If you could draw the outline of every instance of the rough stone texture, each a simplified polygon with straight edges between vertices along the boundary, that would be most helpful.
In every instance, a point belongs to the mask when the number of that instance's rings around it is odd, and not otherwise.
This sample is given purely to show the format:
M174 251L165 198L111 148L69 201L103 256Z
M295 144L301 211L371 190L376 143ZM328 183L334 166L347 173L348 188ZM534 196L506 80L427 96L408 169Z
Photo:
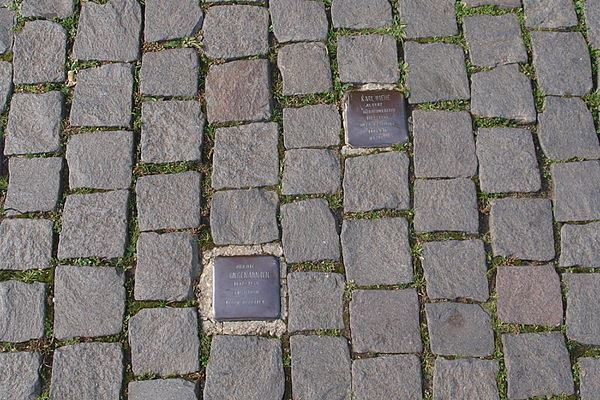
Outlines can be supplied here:
M485 249L482 240L465 240L459 241L429 242L424 244L421 261L426 281L427 294L430 299L446 299L453 300L461 298L465 298L485 303L489 296L488 283L486 275L487 270Z
M600 359L596 358L579 358L578 362L580 367L580 392L581 400L596 400L600 399Z
M182 375L197 372L199 368L198 353L199 349L198 324L195 308L152 308L142 310L130 318L129 325L129 343L131 347L132 367L133 373L137 375L150 374L156 374L161 376L174 375Z
M40 17L48 19L59 18L63 19L72 16L74 9L74 0L24 0L21 6L21 14L25 17Z
M11 96L13 91L12 74L13 72L12 63L5 61L0 61L0 113L5 112L8 101Z
M183 38L195 35L200 30L203 20L203 13L199 3L194 0L170 0L168 3L163 0L145 0L144 38L146 42L152 42Z
M490 71L479 72L472 76L472 112L474 116L490 118L502 118L516 121L520 123L534 123L537 117L530 79L524 74L520 72L517 64L500 66Z
M14 33L13 29L15 22L15 12L6 8L0 8L0 54L4 54L10 52L12 48L13 43Z
M127 221L129 192L124 190L103 193L69 195L66 199L63 211L62 227L58 249L58 255L59 259L94 257L107 258L118 258L124 255L127 239Z
M560 29L572 27L578 24L578 21L573 2L570 0L523 0L525 19L525 24L527 28L542 29Z
M406 42L404 46L405 59L409 68L407 83L410 89L409 103L415 103L436 102L446 100L466 100L470 98L469 85L463 51L458 45L440 43L424 44L412 42Z
M14 157L9 160L10 179L4 203L4 210L7 215L13 215L32 212L48 212L54 210L58 202L61 189L61 174L63 163L62 158L53 157L51 158L26 158Z
M476 7L484 5L493 5L504 8L516 8L521 6L521 0L464 0L467 5L471 7Z
M92 2L84 2L81 7L77 34L73 46L73 57L82 60L118 61L126 62L135 61L139 58L140 48L140 37L142 25L141 5L135 0L111 0L105 4L99 4Z
M471 177L477 174L477 158L475 152L475 141L473 135L472 120L469 112L427 111L416 110L412 113L413 121L414 153L415 176L419 177L438 178Z
M7 126L5 131L6 139L4 154L9 155L33 153L46 153L58 151L60 147L61 122L63 111L63 94L55 91L42 94L32 94L24 93L14 94L12 97Z
M351 360L346 338L340 337L296 336L290 338L292 365L291 371L292 383L292 390L296 398L304 400L319 400L327 398L333 400L351 400Z
M519 22L517 16L513 14L508 14L496 16L482 14L473 16L463 17L463 23L465 36L469 49L469 53L471 61L474 65L484 67L494 67L498 65L514 63L527 63L528 59L528 55L522 37Z
M339 111L335 105L330 105L321 104L317 105L312 105L299 108L285 108L283 111L283 132L284 144L286 149L317 147L329 147L339 145L340 141L341 121ZM295 5L297 0L292 0Z
M74 189L79 188L110 189L126 189L130 187L132 178L133 152L134 137L132 132L121 131L103 132L79 134L71 136L67 145L66 156L69 169L69 188Z
M282 182L282 194L287 195L328 193L335 193L340 190L341 182L340 162L339 155L334 150L318 149L293 149L285 152Z
M411 400L422 400L422 389L421 368L419 358L413 355L393 355L373 358L361 359L354 360L352 365L353 387L353 399L358 400L388 400L391 392L400 399Z
M314 272L297 272L288 275L289 310L288 327L290 332L307 330L330 329L344 329L343 310L343 297L345 289L345 283L344 276L340 274L334 274Z
M338 36L337 59L338 63L340 80L345 83L384 83L395 84L400 78L398 64L397 44L395 38L389 35L369 34L368 35L348 36Z
M583 225L572 225L566 224L561 227L561 244L560 267L572 267L576 266L600 268L600 222L596 222Z
M359 286L376 285L396 285L410 282L413 278L413 270L408 231L408 225L406 220L402 218L386 218L375 220L344 220L342 228L341 239L344 263L348 280L353 281Z
M279 49L277 57L277 64L282 76L283 82L282 94L286 95L301 95L328 92L332 90L331 68L327 49L323 43L315 42L309 43L301 43L289 44Z
M474 304L448 303L438 303L436 304L426 304L427 323L431 342L431 350L434 354L450 356L467 356L478 357L491 356L494 351L494 333L492 329L491 317L480 305Z
M149 163L163 163L187 161L199 161L202 155L203 131L205 119L198 101L151 101L142 103L141 161Z
M152 96L170 96L193 97L197 95L198 89L199 57L195 49L189 48L181 49L170 49L149 53L145 53L142 58L142 64L140 74L141 81L140 86L140 90L142 94Z
M543 266L500 266L497 271L496 280L496 289L498 298L497 309L498 318L502 321L508 323L531 325L560 326L562 322L563 316L563 307L560 280L559 276L551 265Z
M267 120L271 118L271 103L269 61L260 59L258 60L242 60L211 66L206 78L206 95L208 120L212 123L222 123L236 121L256 121ZM233 75L237 79L230 79Z
M46 297L46 285L39 283L28 284L16 281L5 281L0 283L0 342L24 342L33 339L39 339L44 337L44 320Z
M336 228L336 221L325 199L313 199L281 205L282 240L286 261L290 263L327 260L340 260L340 249L339 238Z
M491 240L494 256L512 257L526 260L549 261L555 257L551 201L546 199L509 198L492 200L490 219Z
M36 400L41 393L42 385L39 374L39 370L41 366L42 359L40 353L24 352L15 352L11 353L0 353L0 370L2 370L2 375L0 375L0 398L7 399Z
M324 4L320 1L275 0L269 1L269 7L274 35L279 43L303 41L325 41L328 33L328 22Z
M479 173L480 187L483 192L494 193L519 192L535 192L541 190L541 178L532 135L529 129L493 128L491 129L480 129L477 134L477 154L479 161Z
M278 125L274 123L255 123L252 124L226 128L218 128L215 134L213 156L212 184L213 189L256 187L277 185L279 181Z
M592 1L585 3L585 17L586 23L588 30L588 40L594 47L599 48L600 46L600 3Z
M54 336L59 339L64 339L76 337L94 337L115 335L121 332L125 307L125 278L123 272L111 267L100 267L58 266L55 273L54 300Z
M565 95L582 96L591 91L593 87L591 63L587 45L581 33L577 32L531 32L533 51L533 62L540 87L546 95Z
M409 160L405 153L390 152L385 153L348 158L345 161L344 179L343 183L344 193L344 212L364 212L385 209L410 209L410 199L408 178L409 166Z
M435 362L435 367L433 381L433 399L438 400L472 399L499 400L499 394L497 384L497 377L499 370L498 361L494 360L462 359L452 360L448 360L441 358L437 358Z
M600 158L600 148L599 141L596 131L592 114L581 99L575 98L546 97L545 104L545 111L539 114L538 134L541 147L548 158L555 160L568 160L574 158L581 158L596 159Z
M153 233L142 233L137 242L137 262L135 274L134 296L136 300L151 300L184 301L192 298L194 294L193 287L196 278L199 273L199 252L197 238L187 233L168 233L160 235Z
M212 341L210 360L206 373L206 381L204 391L204 400L216 400L228 398L235 399L260 400L280 400L284 394L285 386L285 378L282 360L281 342L276 339L270 339L253 336L215 336Z
M567 301L566 315L567 337L571 340L584 344L597 346L600 345L600 304L597 299L597 295L600 290L600 275L592 273L583 273L579 274L569 273L563 274L563 280L567 290Z
M14 70L13 80L15 84L35 84L47 82L62 82L65 78L65 67L67 34L64 28L57 23L39 20L26 22L23 30L15 35L13 62Z
M449 180L417 180L414 188L415 202L415 230L420 233L424 232L447 231L457 231L471 233L477 233L479 228L479 220L476 189L474 183L469 179L462 178Z
M563 335L557 331L550 333L522 333L517 335L509 334L502 335L502 341L507 372L508 388L508 396L512 399L526 399L537 396L569 395L574 393L574 387L569 356Z
M278 205L278 197L275 192L258 189L240 190L224 191L213 194L210 217L210 224L213 240L216 245L237 244L258 244L271 242L279 239L279 230L276 217Z
M390 3L386 0L372 0L368 1L356 0L333 0L331 5L332 23L335 28L363 29L372 28L382 28L391 26L393 22L392 17L392 11Z
M578 162L559 164L552 164L551 169L553 188L554 214L556 220L561 222L570 221L583 221L600 219L600 162L596 161L586 161L582 162Z
M123 352L119 343L83 343L61 347L55 350L53 360L50 391L52 400L70 400L91 399L116 400L120 399L121 386L123 379Z
M269 50L268 34L269 30L269 13L267 8L245 5L226 5L210 7L207 12L203 28L203 41L205 54L210 58L223 59L231 59L259 55L266 55Z
M353 292L350 304L350 324L352 335L352 343L353 351L359 353L373 352L380 353L420 353L423 349L419 328L419 306L417 294L413 288L403 290L361 290Z
M406 25L405 31L406 37L410 39L440 36L453 36L458 34L454 1L450 0L401 0L399 3L399 11L402 22Z
M37 219L4 219L0 224L0 270L18 270L23 271L33 269L43 269L50 268L53 242L53 224L51 220Z
M132 64L108 64L102 66L79 71L74 92L70 116L70 122L72 126L113 127L129 127L131 123L132 100L134 79ZM85 5L95 3L89 2Z
M145 176L138 179L136 187L136 198L138 214L138 223L140 231L146 231L164 229L191 229L200 226L201 178L199 172L191 171L180 173Z
M181 379L158 379L147 381L133 381L128 384L128 400L197 400L197 383Z

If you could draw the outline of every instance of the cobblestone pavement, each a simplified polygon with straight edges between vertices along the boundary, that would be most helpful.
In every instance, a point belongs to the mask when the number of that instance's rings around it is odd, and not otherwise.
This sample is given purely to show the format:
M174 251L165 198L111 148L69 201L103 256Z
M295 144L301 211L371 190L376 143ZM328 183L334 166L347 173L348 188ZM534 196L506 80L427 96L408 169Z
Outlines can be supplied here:
M166 0L15 0L0 0L0 96L3 160L0 189L0 399L129 400L387 400L600 399L600 196L598 58L600 54L600 2L596 0L275 0ZM218 254L270 254L282 259L283 319L268 324L214 323L204 306L212 294L207 274ZM392 85L408 95L411 134L407 144L361 151L345 146L342 113L345 91L366 84Z

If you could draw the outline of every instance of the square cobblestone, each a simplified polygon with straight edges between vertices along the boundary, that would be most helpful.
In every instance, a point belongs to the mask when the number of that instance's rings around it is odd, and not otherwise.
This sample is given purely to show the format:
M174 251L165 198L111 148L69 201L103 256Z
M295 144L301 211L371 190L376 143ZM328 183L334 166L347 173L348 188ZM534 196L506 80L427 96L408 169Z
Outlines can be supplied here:
M208 57L216 59L230 59L267 54L269 50L268 36L269 32L269 13L267 8L247 5L225 5L209 7L203 25L203 37L204 51Z
M377 220L344 220L342 228L341 239L344 263L348 280L353 281L359 286L378 285L397 285L411 282L413 278L413 269L407 222L404 218L385 218Z
M525 15L525 24L527 28L540 29L562 29L572 27L578 24L577 16L573 2L570 0L523 0L524 11Z
M453 36L458 34L458 29L455 10L455 5L453 0L400 0L398 6L401 19L406 26L405 30L406 37L410 39L419 38L447 36Z
M464 0L467 5L471 7L476 7L484 5L492 5L497 6L503 8L516 8L521 6L521 0Z
M435 365L433 383L433 395L435 400L478 399L495 400L499 400L499 394L497 382L497 377L499 370L498 361L494 360L462 359L452 360L448 360L441 358L436 358Z
M600 218L600 162L596 161L585 161L560 164L552 164L551 169L553 188L554 214L556 220L561 222L572 221L580 221L595 220Z
M370 35L346 36L338 36L337 57L340 80L345 83L383 83L395 84L400 77L398 65L397 43L394 37L388 35L368 34Z
M576 225L564 224L561 229L561 244L560 267L573 267L578 266L585 267L600 268L600 222L595 222L583 225Z
M558 326L562 324L563 316L563 308L560 278L551 264L543 266L502 266L498 268L496 277L497 305L498 318L503 322L516 324L531 325Z
M600 290L600 274L590 273L564 273L563 280L566 287L567 295L566 319L567 335L569 339L583 344L596 346L600 345L600 304L597 299L597 295Z
M257 60L242 60L211 66L206 78L206 89L207 115L210 123L223 123L235 121L247 122L267 120L271 118L271 87L269 65L267 60L261 59ZM230 79L233 75L237 79Z
M422 400L422 387L421 366L419 358L413 355L393 355L373 358L361 359L354 360L352 364L353 388L353 399L358 400L388 400L391 392L400 399L409 400Z
M205 121L200 105L197 101L150 101L142 103L141 161L149 163L163 163L189 161L199 161L202 155L203 133Z
M417 180L414 188L415 204L415 229L418 233L442 231L455 231L477 234L479 227L479 219L475 184L469 179L461 178L448 180Z
M111 259L124 256L127 240L127 229L129 191L120 190L104 193L67 195L63 211L62 227L58 249L58 256L61 259L95 257Z
M197 238L187 233L168 233L160 235L155 233L142 233L137 242L137 261L135 273L134 296L136 300L152 300L183 301L193 298L194 294L193 286L196 278L199 273L199 252Z
M475 142L473 132L471 115L467 112L429 111L415 110L412 115L413 119L414 159L415 176L419 177L438 178L470 177L477 174L477 158L475 152Z
M335 219L326 200L322 199L313 199L281 205L282 242L287 263L312 262L327 260L340 260L340 244Z
M179 400L196 400L198 395L198 386L196 382L192 382L182 379L158 379L146 381L133 381L128 384L128 400L164 400L168 399Z
M236 127L218 128L215 134L213 156L212 187L216 189L270 186L277 185L279 181L279 160L278 143L279 135L277 123L255 123Z
M138 223L140 231L145 231L165 229L191 229L196 228L200 225L201 175L197 172L191 171L180 173L145 176L138 179L136 187L136 195L138 215Z
M527 129L497 128L480 129L477 134L477 154L479 161L479 175L481 191L489 193L524 192L535 192L541 190L541 179L532 133Z
M343 311L344 307L343 300L345 285L344 275L314 272L296 272L288 275L289 310L288 329L291 332L308 330L329 329L344 329Z
M410 89L410 96L407 100L413 104L418 103L435 102L447 100L468 100L470 96L469 86L463 49L457 45L441 43L424 44L412 42L405 42L404 47L405 59L409 68L407 84Z
M350 321L353 351L359 353L419 353L423 350L419 327L419 304L417 294L413 288L403 290L361 290L353 292L350 304Z
M508 388L508 396L512 399L526 399L537 396L543 397L550 396L570 395L574 393L574 387L569 356L563 335L557 331L550 333L536 333L506 334L502 335L502 341L507 372Z
M46 285L39 283L28 284L17 281L5 281L0 283L0 342L23 342L35 339L40 339L44 337L44 326L46 295Z
M382 28L392 26L393 22L391 4L386 0L371 0L367 2L360 0L333 0L331 4L332 23L335 28L362 29L369 29Z
M142 64L140 74L140 90L142 94L150 96L170 96L193 97L197 95L198 89L199 59L197 52L193 49L189 48L181 49L169 49L157 52L145 53L142 58Z
M21 6L21 14L25 17L40 17L48 19L58 18L63 19L70 17L74 11L74 2L71 0L24 0Z
M600 358L579 358L578 362L580 369L580 392L581 400L597 400L600 392Z
M70 117L71 126L112 127L129 127L131 123L132 100L134 79L132 64L107 64L102 66L81 70L77 76L77 85L75 86Z
M43 219L5 219L0 222L0 270L15 270L22 271L34 269L43 269L50 268L53 244L53 225L52 221Z
M600 48L600 4L596 2L591 1L585 3L585 17L586 23L588 30L588 39L591 45L596 48Z
M54 210L58 202L61 191L61 173L63 166L63 162L62 158L55 157L51 158L26 158L14 157L9 160L10 179L3 207L6 215L14 215L32 212L49 212Z
M145 0L144 38L146 42L154 42L194 36L200 30L203 20L203 13L200 4L194 0L170 0L168 3L163 0Z
M12 63L5 61L0 61L0 113L4 113L7 107L8 100L9 100L13 92L13 81L12 83L13 70Z
M69 189L83 188L106 189L128 189L131 185L132 177L133 151L134 137L132 132L121 131L103 132L72 135L67 145L66 156L69 169Z
M339 191L341 187L341 174L340 159L338 154L335 150L319 149L293 149L285 152L282 182L282 195L289 195L330 193L335 193Z
M461 241L428 242L424 244L421 261L426 281L427 296L431 299L446 299L453 300L465 298L481 302L485 302L489 297L488 283L486 274L487 270L485 249L482 240L467 240Z
M57 266L55 274L54 299L54 336L59 340L76 337L96 337L114 335L121 333L125 308L125 277L123 272L111 267L105 267Z
M283 130L284 144L286 149L317 147L325 147L338 146L340 142L341 123L340 114L336 106L332 105L318 104L320 105L312 105L299 108L285 108L283 111Z
M479 72L472 75L472 112L475 116L487 118L501 118L515 121L519 123L535 123L537 118L531 83L530 79L519 70L519 66L515 64L497 67L490 71Z
M16 21L16 16L15 12L7 8L0 8L0 54L6 54L12 50L14 33L13 29Z
M54 352L50 390L52 400L73 400L90 399L119 400L124 371L123 364L124 360L123 351L119 343L83 343L60 347Z
M332 88L331 68L327 49L323 43L315 42L309 43L299 43L286 45L279 49L277 59L277 64L282 76L283 82L282 94L286 95L300 95L329 92Z
M491 205L490 220L491 242L494 256L511 257L526 260L551 261L555 255L551 202L546 199L506 198L493 200Z
M324 4L320 1L275 0L269 1L269 7L274 35L279 43L306 41L326 41L328 32L328 22Z
M181 375L198 372L200 366L198 356L199 346L197 314L195 308L151 308L142 310L130 318L129 325L129 343L131 347L131 356L132 370L135 375L154 374L162 376Z
M218 192L213 195L210 216L210 224L213 240L216 245L237 244L258 244L271 242L279 239L279 229L277 223L278 195L274 192L260 189L236 190Z
M40 353L26 352L14 352L10 353L0 353L0 368L3 372L0 378L0 398L11 399L36 400L41 393L42 389L42 383L39 374L39 369L41 368L42 358Z
M63 113L64 96L59 92L55 91L41 94L18 93L13 95L11 103L5 135L6 140L4 154L8 155L38 153L48 153L58 151L60 147L61 122Z
M344 212L365 212L383 209L410 209L410 200L408 176L410 162L406 154L397 152L384 153L347 158L345 164L343 185L344 191Z

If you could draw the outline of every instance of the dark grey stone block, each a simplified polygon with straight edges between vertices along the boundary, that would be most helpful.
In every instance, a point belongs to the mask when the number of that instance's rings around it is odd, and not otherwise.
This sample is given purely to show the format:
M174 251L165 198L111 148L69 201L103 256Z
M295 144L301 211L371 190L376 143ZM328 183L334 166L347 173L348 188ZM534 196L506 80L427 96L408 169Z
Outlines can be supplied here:
M286 95L300 95L329 92L332 88L331 68L327 49L323 43L317 42L309 43L298 43L286 45L279 49L277 59L277 64L282 76L283 82L282 94Z
M15 12L7 8L0 8L0 54L6 54L12 50L14 35L13 27L14 27L16 19L15 18Z
M338 37L337 57L340 80L345 83L384 83L395 84L400 78L398 64L397 44L395 38L389 35L369 34L368 35L346 36L343 35Z
M324 4L320 1L275 0L269 1L269 7L274 35L279 43L305 41L326 41L328 32L328 22Z
M558 164L552 164L551 169L553 188L554 216L556 220L561 222L572 221L580 221L595 220L600 218L600 162L596 161L584 161L582 162L577 162Z
M341 186L341 170L339 156L335 150L317 149L293 149L285 152L282 182L282 194L287 195L331 193L335 193L339 191Z
M128 384L128 398L131 400L197 400L197 383L188 381L183 379L157 379L146 381L133 381Z
M13 87L12 78L13 72L12 63L5 61L0 61L0 113L2 113L6 110L8 102L13 92Z
M162 376L181 375L197 372L199 368L199 360L198 356L199 346L197 313L194 308L153 308L142 310L130 318L129 325L129 343L131 347L132 367L133 373L137 375L154 374Z
M580 369L580 392L581 400L597 400L600 392L600 358L579 358L578 361Z
M410 282L413 278L413 270L410 245L408 234L408 225L406 220L402 218L387 218L378 220L345 220L342 228L341 239L344 263L348 280L353 281L360 286L377 285L396 285Z
M40 17L48 19L58 18L63 19L70 17L74 11L74 0L24 0L21 6L21 14L25 17Z
M446 36L453 36L458 34L458 29L457 25L454 0L401 0L398 5L401 19L404 24L406 24L405 33L407 38L420 38Z
M339 111L335 105L321 105L312 105L299 108L285 108L283 111L283 130L284 144L287 149L301 148L338 146L340 142L341 122Z
M144 38L146 42L154 42L193 36L200 30L203 20L203 13L199 3L194 0L171 0L167 3L162 0L145 0Z
M44 324L46 297L46 285L39 283L28 284L16 281L5 281L0 283L0 341L5 342L23 342L44 337ZM0 394L1 390L2 385L0 385Z
M138 215L138 223L140 231L145 231L165 229L191 229L196 228L200 225L201 189L201 175L194 171L180 173L145 176L138 179L136 186L136 196Z
M0 224L0 270L16 270L23 271L33 269L43 269L50 268L53 244L53 224L51 220L37 219L4 219Z
M38 372L41 366L42 359L40 353L24 352L14 352L10 353L0 353L0 369L3 371L0 377L0 398L11 399L36 400L41 393L42 385L40 377Z
M600 304L597 299L597 295L600 290L600 275L593 273L565 273L563 276L563 281L566 287L567 295L566 319L567 335L569 339L583 344L596 346L600 345Z
M527 28L540 29L562 29L572 27L578 24L577 16L573 2L570 0L523 0L525 19L525 24Z
M399 398L407 400L422 400L422 388L421 367L420 362L418 357L414 355L388 355L374 358L358 359L354 360L352 365L353 385L353 399L358 400L384 400L389 399L390 392Z
M433 383L433 399L438 400L474 399L499 400L499 394L497 382L497 377L499 370L498 361L494 360L465 359L449 360L441 358L436 358L435 365Z
M142 94L152 96L169 96L192 97L196 96L198 91L198 85L199 63L198 53L193 48L185 48L181 49L170 49L149 53L145 53L142 58L142 64L140 74L140 90Z
M127 239L127 225L129 192L124 190L103 193L69 195L66 199L63 211L62 227L58 249L58 258L63 259L92 257L109 258L118 258L124 255Z
M563 335L557 332L535 333L507 334L502 335L502 341L507 372L508 388L508 396L512 399L526 399L537 396L570 395L574 393L574 387L569 356Z
M588 39L591 45L596 48L600 48L600 3L592 1L588 2L585 2L585 17L586 23L588 30Z
M371 0L367 2L360 0L332 0L331 7L332 20L334 28L364 29L373 28L371 29L388 27L393 24L392 13L392 9L390 3L386 0Z
M561 229L561 244L560 267L572 267L576 266L587 267L600 268L600 222L595 222L583 225L576 225L564 224Z

